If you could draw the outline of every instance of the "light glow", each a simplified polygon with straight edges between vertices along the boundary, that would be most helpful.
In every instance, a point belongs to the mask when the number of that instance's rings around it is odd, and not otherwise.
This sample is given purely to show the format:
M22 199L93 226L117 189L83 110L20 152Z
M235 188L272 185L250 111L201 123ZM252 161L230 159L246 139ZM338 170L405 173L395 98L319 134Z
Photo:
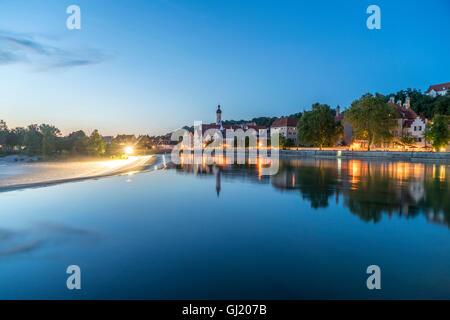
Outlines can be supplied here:
M125 149L125 153L128 155L130 155L134 153L134 149L131 147L126 147Z

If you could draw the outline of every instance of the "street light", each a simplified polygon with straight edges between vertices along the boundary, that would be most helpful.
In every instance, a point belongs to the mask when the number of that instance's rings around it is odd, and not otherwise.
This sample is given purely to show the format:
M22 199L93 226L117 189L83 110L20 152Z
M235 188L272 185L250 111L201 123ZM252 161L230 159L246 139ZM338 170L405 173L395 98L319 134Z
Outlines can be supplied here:
M134 153L134 149L131 147L126 147L125 149L125 153L128 155L132 155Z

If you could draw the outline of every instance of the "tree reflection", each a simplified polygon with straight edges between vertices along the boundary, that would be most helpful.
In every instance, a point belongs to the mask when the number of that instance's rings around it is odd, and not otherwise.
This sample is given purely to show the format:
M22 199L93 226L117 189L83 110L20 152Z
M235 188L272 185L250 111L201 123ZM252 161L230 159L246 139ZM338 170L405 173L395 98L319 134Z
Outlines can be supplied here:
M278 190L289 192L300 192L302 199L307 200L313 209L328 208L330 199L334 195L337 203L341 199L344 207L364 221L376 223L380 221L384 215L391 217L395 215L409 219L422 214L431 222L449 226L450 216L450 196L449 177L450 171L447 165L388 161L368 161L332 159L328 160L308 159L286 159L281 161L278 174L271 177L260 177L260 166L252 164L240 165L222 164L218 166L179 166L177 171L202 175L215 175L217 196L221 190L221 178L245 180L257 183L270 183Z
M434 174L424 182L425 196L420 200L420 205L424 208L426 216L428 220L437 223L444 223L449 225L450 219L450 189L448 176L446 174L446 166L434 166L433 168Z
M279 189L296 189L300 191L302 198L308 200L311 204L311 208L326 208L329 204L328 202L330 197L336 193L337 185L337 171L322 161L318 160L313 165L305 166L293 166L288 163L284 163L280 166L280 170L278 174L272 178L272 184Z
M409 195L408 191L398 187L395 179L375 173L371 173L369 164L369 173L365 176L361 177L359 182L354 187L343 190L344 200L344 204L350 211L358 216L364 221L370 222L380 222L383 212L391 216L395 214L402 216L413 216L418 214L417 208L413 203L412 197Z

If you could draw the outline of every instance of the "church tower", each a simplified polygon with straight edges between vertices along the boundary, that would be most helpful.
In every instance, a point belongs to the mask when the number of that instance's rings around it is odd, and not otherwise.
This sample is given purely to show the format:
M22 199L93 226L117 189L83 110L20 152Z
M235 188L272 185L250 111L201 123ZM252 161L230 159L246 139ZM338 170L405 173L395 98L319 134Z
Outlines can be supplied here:
M217 125L221 125L222 123L222 112L220 108L221 108L219 104L218 107L218 108L216 112L216 123Z

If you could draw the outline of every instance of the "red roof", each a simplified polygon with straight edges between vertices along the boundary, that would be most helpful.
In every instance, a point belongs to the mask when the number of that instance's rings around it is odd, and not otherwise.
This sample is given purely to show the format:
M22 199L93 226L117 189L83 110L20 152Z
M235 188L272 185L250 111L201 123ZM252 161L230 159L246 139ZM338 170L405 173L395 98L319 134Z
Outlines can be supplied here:
M223 125L223 129L227 129L225 130L229 129L236 130L241 129L241 127L236 125Z
M400 118L408 120L414 120L418 117L416 113L410 108L409 108L395 104L398 113L400 117Z
M215 124L202 124L202 133L205 133L207 130L212 129L216 129L220 130L220 127L222 126ZM237 131L235 130L241 129L245 131L241 126L237 125L223 125L222 128L224 130L222 131L231 129ZM266 129L266 127L264 126L258 126L250 125L249 124L248 129L253 129L257 131L258 131L261 129Z
M258 131L259 130L266 129L266 127L264 126L249 125L247 126L249 129L253 129Z
M435 85L430 86L426 93L428 93L432 90L436 91L436 92L440 91L444 91L450 89L450 82L449 82L447 83L446 83Z
M271 127L296 127L299 120L298 118L284 117L280 118L279 118L274 121Z
M403 125L405 127L410 128L414 121L413 119L409 119L405 120L405 121Z
M214 124L202 124L202 133L205 133L207 130L212 129L220 129L220 125Z

